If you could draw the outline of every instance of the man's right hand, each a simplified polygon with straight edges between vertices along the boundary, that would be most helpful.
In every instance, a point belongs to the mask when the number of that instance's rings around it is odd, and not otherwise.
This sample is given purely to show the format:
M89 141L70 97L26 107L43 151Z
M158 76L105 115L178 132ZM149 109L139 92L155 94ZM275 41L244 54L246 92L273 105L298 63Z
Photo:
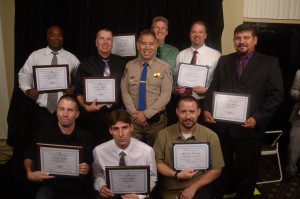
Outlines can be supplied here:
M103 186L102 186L99 192L101 197L102 198L113 198L114 196L114 195L110 189L105 185Z
M193 169L185 169L181 171L180 171L177 176L180 180L186 180L191 179L194 175L198 173L198 171L194 171Z
M185 88L184 86L177 86L175 90L175 93L182 95L184 94L186 89Z
M97 104L97 100L95 99L93 103L89 105L88 104L84 104L84 107L87 112L93 112L98 111L103 107L107 105L105 104Z
M27 89L25 92L26 96L33 100L36 100L38 96L38 92L37 89L33 88L31 89Z
M44 180L55 178L55 176L52 176L48 173L46 172L37 171L33 172L29 172L27 173L27 177L30 181L41 182Z
M204 111L204 120L209 123L216 123L216 122L209 111Z

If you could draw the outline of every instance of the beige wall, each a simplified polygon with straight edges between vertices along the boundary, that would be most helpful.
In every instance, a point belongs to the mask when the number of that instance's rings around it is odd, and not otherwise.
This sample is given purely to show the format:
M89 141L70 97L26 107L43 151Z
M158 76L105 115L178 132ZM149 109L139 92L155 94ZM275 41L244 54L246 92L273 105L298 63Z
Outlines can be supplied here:
M14 16L15 18L14 11L14 0L0 0L0 4L1 22L2 27L3 41L4 57L6 69L7 78L8 92L9 99L10 99L13 91L14 83Z

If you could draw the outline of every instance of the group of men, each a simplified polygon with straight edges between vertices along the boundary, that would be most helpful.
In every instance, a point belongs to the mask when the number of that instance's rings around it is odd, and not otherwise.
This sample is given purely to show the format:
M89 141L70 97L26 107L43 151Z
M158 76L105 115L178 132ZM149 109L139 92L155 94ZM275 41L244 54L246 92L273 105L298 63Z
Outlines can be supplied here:
M257 36L253 27L242 24L235 29L233 40L236 52L222 57L219 52L205 45L208 29L203 21L194 22L191 26L190 33L191 47L179 52L177 48L165 43L165 39L168 34L168 20L163 17L155 17L153 21L151 30L144 30L138 35L137 48L140 56L127 63L122 57L112 54L113 34L110 29L102 29L98 31L95 42L98 53L84 60L80 63L76 57L62 48L63 40L63 30L57 26L50 27L47 32L48 46L32 53L19 73L19 86L27 96L38 103L39 108L36 112L36 122L35 126L39 129L31 147L26 151L24 163L28 179L32 181L41 181L42 185L37 194L37 198L45 198L89 197L88 192L92 169L94 176L94 187L103 199L116 197L106 183L105 167L123 165L150 165L151 190L155 186L157 179L157 170L160 175L157 187L162 198L211 198L222 198L229 180L234 170L238 181L237 193L236 197L241 199L252 198L256 180L261 147L261 139L267 124L283 99L283 90L281 74L277 59L256 52ZM36 170L36 142L83 146L84 152L83 163L79 164L80 174L85 177L76 180L58 177ZM211 114L213 92L223 92L247 94L251 96L249 116L244 125L215 121ZM72 88L67 89L65 96L62 92L39 94L33 86L32 65L56 65L58 64L68 64ZM174 170L172 143L208 142L210 147L210 166L208 170L198 171L188 168L178 171ZM96 99L91 105L84 102L84 77L114 77L120 86L116 88L119 101L113 104L98 104ZM208 66L208 76L205 86L187 88L176 84L180 63ZM174 117L168 113L175 111L179 122L167 127L167 119ZM123 198L144 198L148 196L133 193L121 196ZM208 123L213 125L215 132L203 126ZM79 116L78 125L74 122ZM214 183L212 192L209 188ZM178 100L173 96L180 96Z

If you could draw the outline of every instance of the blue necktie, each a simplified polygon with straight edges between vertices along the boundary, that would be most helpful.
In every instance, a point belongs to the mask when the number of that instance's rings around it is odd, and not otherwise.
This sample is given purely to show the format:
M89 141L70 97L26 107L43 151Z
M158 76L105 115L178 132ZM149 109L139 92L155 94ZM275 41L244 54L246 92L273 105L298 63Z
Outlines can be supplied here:
M140 80L139 93L139 103L138 110L140 111L144 111L146 108L146 86L147 72L147 68L149 65L148 63L144 63L143 66L143 68Z

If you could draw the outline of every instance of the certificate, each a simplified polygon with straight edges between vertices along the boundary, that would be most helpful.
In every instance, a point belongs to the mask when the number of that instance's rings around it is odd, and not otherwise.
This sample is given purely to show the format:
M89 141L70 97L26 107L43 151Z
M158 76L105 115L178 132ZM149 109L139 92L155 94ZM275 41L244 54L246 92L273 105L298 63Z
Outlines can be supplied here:
M38 157L39 167L40 171L47 172L53 175L68 176L79 176L79 163L81 162L82 158L82 147L78 146L74 146L58 145L51 144L37 143L38 151Z
M97 103L116 103L117 99L116 86L116 78L101 78L85 77L84 80L84 84L85 102L88 103L92 103L96 98Z
M193 143L173 143L173 152L174 168L176 171L180 171L187 168L197 170L206 170L210 168L210 147L209 143L205 142L195 142Z
M229 93L214 92L213 97L213 108L212 112L213 114L213 118L216 120L228 122L233 123L245 123L247 119L248 115L250 96L250 95L239 94Z
M69 70L68 65L42 65L44 66L38 65L40 66L33 66L33 78L35 86L36 90L37 89L38 93L45 93L61 91L65 91L69 86Z
M121 35L115 35L113 38L113 44L112 53L120 56L127 57L135 57L136 55L136 38L135 34L123 34Z
M150 166L126 166L122 167L116 166L107 166L106 168L105 166L106 174L107 184L111 191L115 194L128 194L132 193L141 194L146 194L150 193Z
M200 86L205 87L208 73L208 66L196 65L181 63L179 66L179 70L177 82L178 85L192 88L196 86Z

